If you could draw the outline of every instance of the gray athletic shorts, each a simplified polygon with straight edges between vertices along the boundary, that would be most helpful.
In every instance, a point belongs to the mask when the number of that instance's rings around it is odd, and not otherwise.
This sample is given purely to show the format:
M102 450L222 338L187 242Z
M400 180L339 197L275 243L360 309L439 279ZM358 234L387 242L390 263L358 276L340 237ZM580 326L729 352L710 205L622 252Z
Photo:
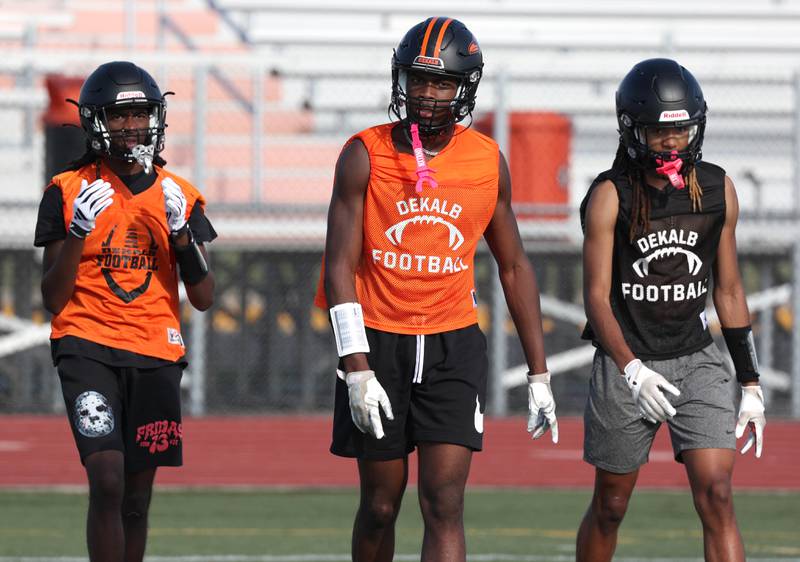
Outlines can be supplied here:
M680 397L664 393L678 412L674 417L667 420L675 459L682 463L681 453L686 450L708 448L735 449L736 442L734 434L735 418L736 381L724 365L722 354L714 343L699 351L673 359L645 361L645 365L659 373L680 390ZM632 472L647 462L654 437L661 424L654 424L643 419L624 378L615 364L604 352L598 349L594 358L589 394L584 414L584 461L609 472L622 474Z

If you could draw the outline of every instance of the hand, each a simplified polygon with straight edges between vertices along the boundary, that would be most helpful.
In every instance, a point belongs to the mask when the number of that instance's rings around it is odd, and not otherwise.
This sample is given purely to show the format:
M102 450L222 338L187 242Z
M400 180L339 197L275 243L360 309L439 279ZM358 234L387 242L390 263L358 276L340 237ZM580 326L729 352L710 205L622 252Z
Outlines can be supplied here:
M171 178L167 177L161 182L162 190L164 194L167 220L171 233L175 233L181 230L187 223L186 215L187 203L186 199L179 185Z
M663 376L647 367L638 359L633 359L624 369L624 378L632 393L634 401L639 407L644 418L653 423L662 422L676 414L676 410L667 399L662 390L666 391L675 396L680 396L680 391L666 380Z
M741 450L741 454L745 454L752 446L755 442L755 457L760 459L763 445L763 432L766 422L764 400L760 386L756 385L742 386L742 395L735 432L736 439L738 439L743 436L746 427L750 424L751 428L749 436L745 444Z
M539 439L550 427L552 443L558 443L558 426L555 411L556 407L550 384L550 374L548 370L544 374L528 375L528 401L529 413L527 431L532 434L532 439Z
M83 178L79 193L73 203L73 215L69 229L72 234L79 238L84 238L94 230L97 216L113 203L113 197L114 191L109 182L99 178L90 184Z
M369 370L346 373L345 380L347 385L352 419L357 428L364 433L368 433L379 439L385 437L380 416L379 407L383 409L388 420L394 419L389 399L385 391L375 376L374 371Z

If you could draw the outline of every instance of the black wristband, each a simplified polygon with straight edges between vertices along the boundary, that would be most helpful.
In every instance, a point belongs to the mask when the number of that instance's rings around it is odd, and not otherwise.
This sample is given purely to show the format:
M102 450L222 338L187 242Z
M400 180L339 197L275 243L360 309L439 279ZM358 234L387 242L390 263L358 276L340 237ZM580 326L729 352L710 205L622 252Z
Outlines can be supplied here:
M193 236L190 228L188 222L178 230L171 232L169 237L170 239L170 243L174 245L175 241L186 233L189 237L191 242L193 242Z
M722 328L722 332L732 360L736 374L737 380L741 383L755 381L759 381L758 364L751 327L747 326L738 328Z
M207 263L201 252L199 245L195 241L191 229L188 229L189 244L184 246L173 245L180 274L182 281L187 285L194 285L200 283L207 275L209 271Z
M69 232L71 233L76 237L81 239L85 239L91 231L87 231L73 223L71 223L69 228Z

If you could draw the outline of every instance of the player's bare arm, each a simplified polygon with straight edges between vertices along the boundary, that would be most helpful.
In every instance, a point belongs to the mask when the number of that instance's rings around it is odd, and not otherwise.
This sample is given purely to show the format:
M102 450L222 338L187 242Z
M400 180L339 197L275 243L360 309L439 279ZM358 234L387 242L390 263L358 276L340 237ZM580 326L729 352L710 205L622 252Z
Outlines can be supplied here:
M739 212L738 201L734 185L730 178L726 176L725 183L725 199L726 203L725 222L722 230L713 273L714 279L713 299L717 314L723 327L732 328L748 326L750 322L750 318L737 260L735 232Z
M511 180L505 157L500 152L498 178L498 197L492 219L483 235L498 265L499 274L507 305L519 336L528 366L528 398L529 412L527 428L533 439L538 439L550 428L553 443L558 443L558 426L555 411L556 407L550 386L550 375L546 364L541 317L539 290L533 267L524 251L517 224L511 205Z
M366 149L361 141L355 140L344 148L337 162L332 195L328 217L328 229L325 250L325 273L324 282L327 301L330 307L343 303L356 303L355 274L358 267L362 249L363 223L363 203L369 179L370 169L369 157ZM348 372L369 370L365 353L357 353L343 357L345 367Z
M622 331L611 309L610 298L612 279L612 265L614 241L614 230L617 218L619 201L614 184L610 181L605 181L596 187L591 196L587 208L585 234L583 249L584 299L587 317L595 333L603 348L614 361L621 371L635 357L625 341Z
M518 332L531 373L544 373L547 369L544 348L539 295L539 291L534 270L524 250L515 217L511 207L511 183L509 171L505 158L500 153L498 198L495 210L484 236L492 253L498 264L499 274L510 313Z
M361 308L358 302L355 286L355 276L362 250L364 199L369 180L370 168L368 151L361 141L353 141L343 149L336 166L333 191L329 212L324 266L325 270L324 285L339 355L342 359L346 374L344 378L347 385L352 419L360 431L374 435L378 439L385 437L378 407L383 409L388 419L393 419L390 401L369 365L366 354L369 350Z
M750 428L749 436L741 450L743 455L755 444L755 456L760 458L764 440L763 436L766 423L764 398L759 383L758 362L750 322L749 312L738 266L736 250L735 229L738 218L738 201L734 185L731 179L725 176L725 223L722 230L713 272L715 283L713 293L713 299L738 380L743 387L735 431L737 439L743 436L746 429Z
M52 314L58 314L66 305L72 295L83 246L83 240L68 233L66 240L56 240L49 243L44 247L41 289L44 307Z

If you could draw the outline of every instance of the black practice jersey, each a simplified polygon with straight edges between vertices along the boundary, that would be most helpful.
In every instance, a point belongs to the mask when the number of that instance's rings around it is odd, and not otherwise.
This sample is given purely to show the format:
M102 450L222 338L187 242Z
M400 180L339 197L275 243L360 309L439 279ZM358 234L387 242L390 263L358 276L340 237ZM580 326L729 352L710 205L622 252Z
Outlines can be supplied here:
M614 182L619 199L618 219L615 226L610 304L614 315L632 352L641 359L663 359L677 357L698 351L712 342L707 326L705 307L710 286L710 278L725 217L725 170L715 165L699 161L696 166L697 178L702 190L702 210L693 212L688 188L678 190L669 185L663 191L648 186L646 191L651 204L649 230L630 239L633 191L625 173L610 169L599 175L592 184L581 206L581 222L585 222L586 205L593 189L605 180ZM588 323L582 337L592 340L599 348L599 342Z

